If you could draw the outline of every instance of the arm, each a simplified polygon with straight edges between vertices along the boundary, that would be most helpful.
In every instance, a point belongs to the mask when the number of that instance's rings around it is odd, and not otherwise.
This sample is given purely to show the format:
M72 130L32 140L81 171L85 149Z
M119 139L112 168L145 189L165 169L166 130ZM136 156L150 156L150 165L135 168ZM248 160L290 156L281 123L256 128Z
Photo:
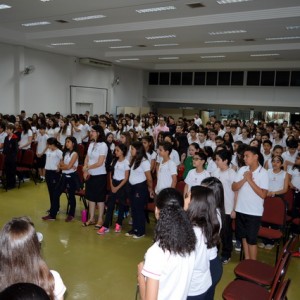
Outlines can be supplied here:
M112 184L112 176L110 176L111 191L114 193L116 193L119 189L125 185L128 180L129 176L129 170L125 171L125 177L118 186L114 187Z
M97 162L95 164L88 166L88 170L90 169L94 169L99 167L102 166L105 160L106 156L104 155L100 155Z
M152 176L150 170L148 171L146 171L145 174L147 182L148 190L150 194L150 197L153 198L154 196L153 185Z
M75 151L69 163L70 164L65 164L62 160L60 164L60 169L63 170L68 170L72 169L74 165L78 158L78 155Z
M233 182L232 186L232 190L234 191L238 191L244 184L246 181L246 180L244 177L243 179L237 182Z
M268 190L263 189L256 185L252 178L252 173L251 171L247 171L244 173L244 177L256 194L263 199L265 199L267 195Z
M172 182L171 187L174 188L176 187L177 181L177 174L173 174L175 175L172 175Z
M233 209L231 213L231 218L234 219L236 218L236 211L235 211L237 203L238 194L237 190L235 193L234 191L234 204Z
M184 189L183 195L185 199L187 195L189 190L189 185L187 184L185 184Z
M28 142L22 146L18 148L20 148L21 149L26 147L30 145L31 145L33 137L32 136L28 136Z
M289 185L289 176L286 172L286 175L284 179L284 185L282 189L274 192L268 192L268 196L275 197L275 196L284 194L288 191Z

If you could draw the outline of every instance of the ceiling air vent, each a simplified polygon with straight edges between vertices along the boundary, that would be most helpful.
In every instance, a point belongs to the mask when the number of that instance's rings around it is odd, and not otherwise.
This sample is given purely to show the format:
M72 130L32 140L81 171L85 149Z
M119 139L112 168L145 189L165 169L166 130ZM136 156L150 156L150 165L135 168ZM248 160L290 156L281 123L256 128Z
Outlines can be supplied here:
M250 39L244 39L245 42L254 42L256 40L252 38L248 38Z
M197 8L204 7L206 6L201 3L191 3L186 5L189 6L191 8Z
M79 58L79 63L91 66L102 68L111 67L112 65L112 63L107 61L97 60L99 59L87 58Z
M137 47L148 47L145 45L137 45Z
M64 20L56 20L54 21L62 24L66 23L70 23L68 21Z

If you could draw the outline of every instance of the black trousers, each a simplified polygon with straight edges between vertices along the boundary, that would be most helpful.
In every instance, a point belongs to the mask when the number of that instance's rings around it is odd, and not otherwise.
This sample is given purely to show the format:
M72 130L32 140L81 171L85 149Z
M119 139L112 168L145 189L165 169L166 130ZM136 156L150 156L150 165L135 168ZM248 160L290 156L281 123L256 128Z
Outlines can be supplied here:
M54 199L54 195L55 189L59 181L61 176L60 173L54 170L46 170L45 175L45 179L47 184L50 201L50 207L52 207ZM58 209L59 211L59 208Z
M232 220L231 216L226 214L225 217L224 223L222 227L221 233L222 249L221 256L227 259L231 257L232 249L233 251L232 236L233 236L232 229Z

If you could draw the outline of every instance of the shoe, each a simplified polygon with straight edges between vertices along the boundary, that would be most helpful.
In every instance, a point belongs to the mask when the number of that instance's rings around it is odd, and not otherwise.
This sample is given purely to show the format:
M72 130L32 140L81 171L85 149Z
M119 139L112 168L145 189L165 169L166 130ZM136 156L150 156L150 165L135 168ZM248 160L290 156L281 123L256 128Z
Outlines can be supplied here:
M133 229L129 231L125 234L125 236L130 237L135 235L135 231Z
M97 224L96 223L96 222L92 220L88 220L90 221L84 222L82 223L82 227L86 227L89 226Z
M95 225L95 229L99 229L103 226L103 222L100 222Z
M261 249L265 248L266 245L265 244L261 242L262 243L259 243L257 244L258 248L262 248Z
M222 257L221 260L222 264L225 265L229 263L231 259L230 257L228 258Z
M65 218L65 222L70 222L75 218L72 216L68 215L66 219Z
M237 240L235 247L235 251L240 252L241 250L241 243L238 241Z
M115 233L120 233L122 228L122 226L120 226L117 222L115 225L115 231L114 229Z
M30 178L23 178L24 183L25 182L29 182L30 180Z
M109 232L109 228L107 228L103 226L97 231L97 234L102 235Z
M134 240L135 239L138 239L143 237L146 235L144 234L139 234L137 233L133 235Z
M47 221L55 221L56 219L57 218L53 217L49 214L49 215L42 217L42 220Z
M270 250L273 249L274 245L270 244L266 244L265 247L266 250Z

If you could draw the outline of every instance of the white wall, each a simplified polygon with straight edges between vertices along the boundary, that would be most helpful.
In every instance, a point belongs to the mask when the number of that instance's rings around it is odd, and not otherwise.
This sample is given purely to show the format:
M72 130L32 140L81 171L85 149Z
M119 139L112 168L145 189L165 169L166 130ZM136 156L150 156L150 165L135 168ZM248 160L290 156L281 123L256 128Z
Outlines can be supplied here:
M143 96L143 71L139 70L135 70L119 67L115 68L98 68L79 64L75 58L22 47L3 44L0 44L0 112L7 114L18 114L23 108L30 115L35 112L49 112L54 113L59 110L63 115L70 113L70 85L100 88L107 91L108 99L107 111L116 113L116 106L142 106ZM21 74L25 67L31 65L35 67L34 71L27 75ZM114 87L111 85L115 76L120 76L120 84Z

